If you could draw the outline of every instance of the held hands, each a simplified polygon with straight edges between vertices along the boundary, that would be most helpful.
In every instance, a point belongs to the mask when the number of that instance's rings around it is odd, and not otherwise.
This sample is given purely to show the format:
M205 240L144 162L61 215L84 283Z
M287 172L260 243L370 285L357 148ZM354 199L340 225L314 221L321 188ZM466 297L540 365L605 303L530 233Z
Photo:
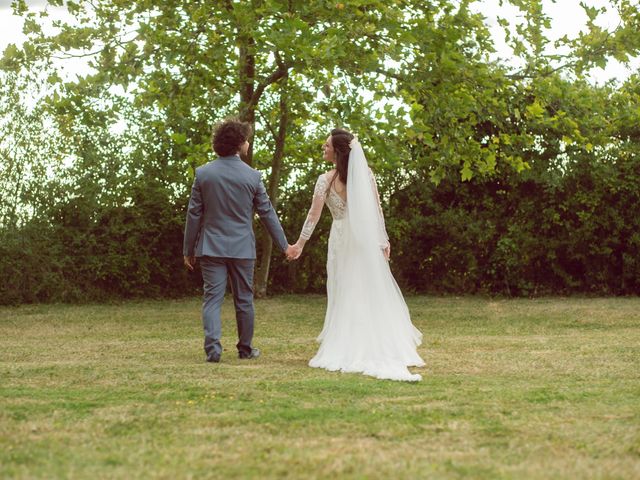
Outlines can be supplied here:
M285 253L286 253L287 259L291 261L292 260L297 260L300 256L302 252L303 248L299 243L294 244L296 245L289 245Z

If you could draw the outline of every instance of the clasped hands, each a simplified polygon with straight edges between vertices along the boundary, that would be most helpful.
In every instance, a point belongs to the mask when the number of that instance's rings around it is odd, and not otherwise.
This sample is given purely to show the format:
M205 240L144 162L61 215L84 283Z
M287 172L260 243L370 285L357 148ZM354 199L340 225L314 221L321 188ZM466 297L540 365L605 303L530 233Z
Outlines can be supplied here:
M303 247L297 243L293 245L288 245L288 246L285 252L288 261L297 260L300 256L302 252L303 248Z

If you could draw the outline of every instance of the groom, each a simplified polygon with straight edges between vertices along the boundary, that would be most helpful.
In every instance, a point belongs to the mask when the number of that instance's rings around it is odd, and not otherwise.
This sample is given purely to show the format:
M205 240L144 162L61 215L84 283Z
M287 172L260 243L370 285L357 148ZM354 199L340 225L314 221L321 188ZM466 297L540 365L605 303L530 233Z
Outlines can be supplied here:
M259 172L251 168L241 160L240 154L247 154L251 132L250 124L234 120L227 120L215 127L212 134L212 145L219 158L196 169L185 225L183 252L185 266L190 270L194 270L195 260L199 257L204 283L203 307L204 347L207 362L219 362L221 357L221 308L226 288L227 276L231 283L235 307L239 341L237 347L240 359L257 358L261 352L251 344L254 330L253 277L255 258L255 240L252 224L255 209L277 246L291 258L294 252L288 243L280 222L267 194Z

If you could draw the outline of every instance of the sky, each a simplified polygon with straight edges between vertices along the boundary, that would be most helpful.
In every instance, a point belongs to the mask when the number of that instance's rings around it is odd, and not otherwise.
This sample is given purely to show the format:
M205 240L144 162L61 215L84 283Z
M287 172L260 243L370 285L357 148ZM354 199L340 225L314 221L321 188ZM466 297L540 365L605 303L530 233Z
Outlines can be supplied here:
M599 15L595 23L599 26L608 30L614 30L619 23L620 18L609 0L543 0L544 11L551 17L551 28L547 33L547 38L552 41L562 38L565 34L569 38L576 38L581 30L586 29L587 16L580 4L583 3L590 7L600 8L604 7L607 11ZM517 8L510 5L499 6L499 0L481 0L474 9L481 12L487 18L486 22L491 30L498 56L507 59L513 56L504 41L504 32L497 22L498 17L506 18L511 22L521 19ZM629 65L624 65L612 58L605 69L595 68L588 74L588 79L595 83L601 84L610 79L616 79L622 81L632 74L640 70L640 58L634 58ZM555 53L551 50L547 53Z
M552 19L552 27L548 33L549 38L553 40L560 38L566 34L571 38L576 36L584 26L587 19L586 15L580 6L580 0L544 0L543 4ZM497 50L497 56L513 63L513 58L504 42L504 32L497 22L497 16L506 18L512 22L518 20L518 10L511 6L499 7L499 0L480 0L473 9L483 13L487 18L487 22L492 32ZM20 44L24 39L22 32L22 18L13 16L10 6L12 0L0 0L0 53L11 43ZM602 83L610 79L624 80L633 72L640 70L640 58L635 58L628 67L612 59L605 69L596 68L590 72L589 79L594 83ZM607 13L600 16L597 23L601 26L611 29L615 28L619 20L616 12L612 9L608 0L582 0L587 5L593 7L607 7ZM82 61L67 61L64 70L69 75L86 71ZM52 18L70 19L64 8L47 7ZM35 9L42 9L47 4L47 0L27 0L27 4Z

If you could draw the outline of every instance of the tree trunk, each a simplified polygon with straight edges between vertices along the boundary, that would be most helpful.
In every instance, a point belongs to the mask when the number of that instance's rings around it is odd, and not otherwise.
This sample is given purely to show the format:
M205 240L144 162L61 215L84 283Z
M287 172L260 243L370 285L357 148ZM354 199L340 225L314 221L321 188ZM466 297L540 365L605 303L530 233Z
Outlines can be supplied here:
M255 104L252 104L255 88L255 58L254 51L255 43L253 37L242 33L238 38L239 48L239 79L240 101L239 116L241 120L249 123L255 133ZM248 165L253 166L253 142L250 142L249 150L243 159Z
M278 190L281 176L282 162L284 155L284 147L286 138L288 122L288 108L285 96L286 93L283 87L280 93L280 114L278 128L275 138L275 150L272 157L271 168L271 172L268 184L268 193L274 208L276 208L278 203ZM255 293L257 297L262 297L266 296L271 257L273 248L273 242L271 236L264 232L261 243L261 250L260 265L256 275L255 288Z

